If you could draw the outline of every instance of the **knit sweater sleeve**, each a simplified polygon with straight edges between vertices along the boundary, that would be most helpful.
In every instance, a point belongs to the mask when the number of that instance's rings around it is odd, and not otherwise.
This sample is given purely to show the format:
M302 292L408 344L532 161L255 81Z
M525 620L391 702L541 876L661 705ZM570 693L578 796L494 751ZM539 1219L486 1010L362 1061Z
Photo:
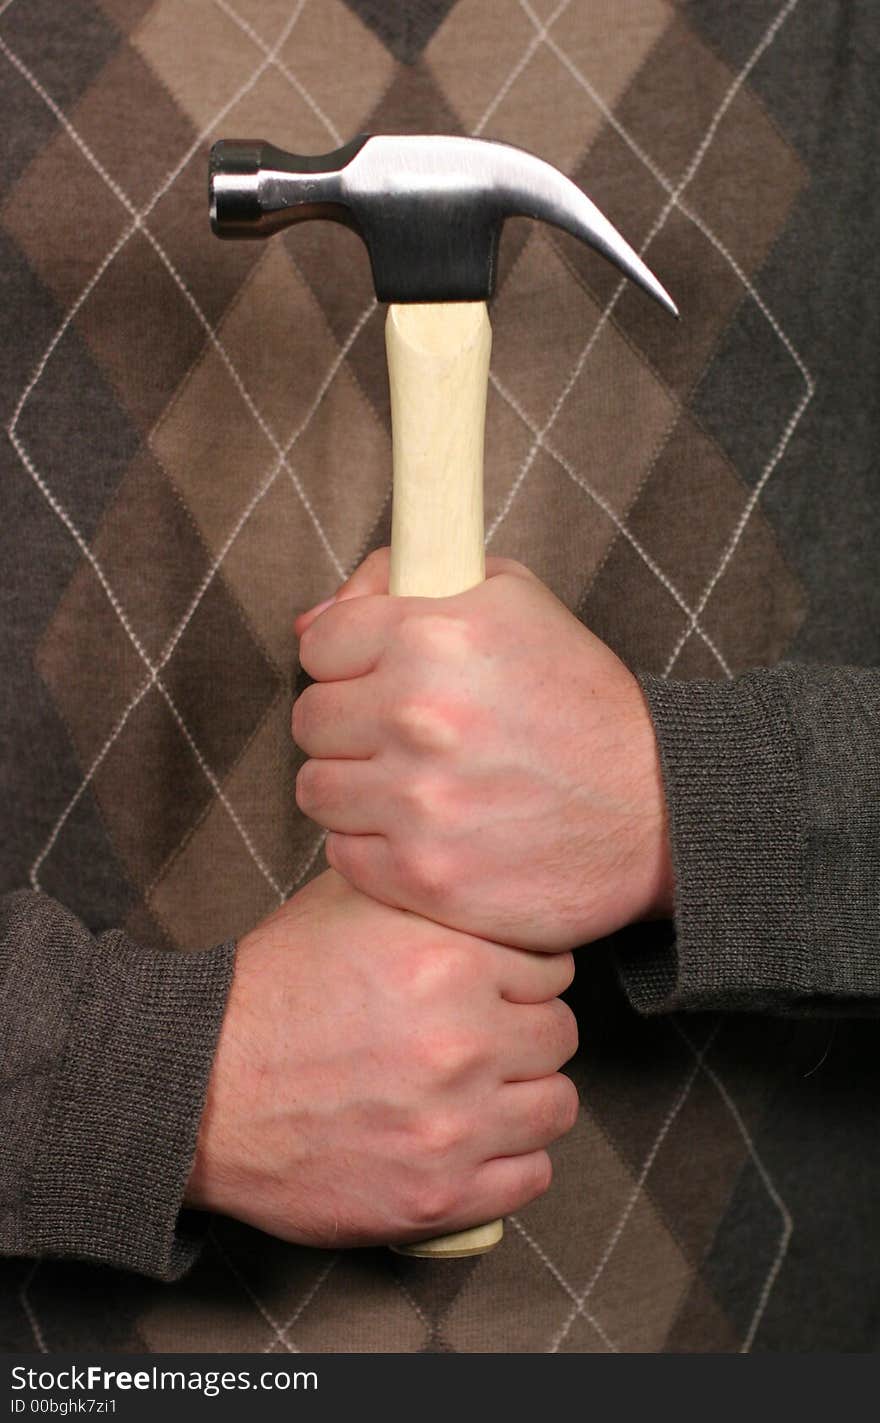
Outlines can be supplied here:
M668 810L675 882L674 921L666 926L636 925L619 937L615 950L619 973L634 1007L647 1014L675 1010L740 1010L863 1014L880 1011L880 669L785 663L751 671L728 682L679 682L640 677L657 737Z
M74 1258L113 1265L165 1280L177 1279L193 1261L200 1247L204 1218L181 1207L232 972L234 945L226 944L202 953L147 951L116 929L95 938L71 913L46 895L19 891L0 897L0 1050L4 1085L0 1094L0 1252L13 1255Z

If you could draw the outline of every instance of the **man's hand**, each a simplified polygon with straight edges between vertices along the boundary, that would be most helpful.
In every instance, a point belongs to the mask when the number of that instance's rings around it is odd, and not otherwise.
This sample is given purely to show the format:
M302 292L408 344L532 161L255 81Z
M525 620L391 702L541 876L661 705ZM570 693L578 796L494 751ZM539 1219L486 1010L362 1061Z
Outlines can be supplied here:
M574 1124L578 1097L571 1080L557 1071L578 1046L574 1015L557 996L573 979L572 957L523 953L454 932L365 898L331 870L318 878L241 940L187 1194L187 1204L233 1216L282 1238L314 1246L350 1246L407 1241L454 1231L510 1213L546 1190L552 1173L545 1147Z
M304 812L329 830L327 860L356 887L375 898L499 942L535 949L568 949L612 932L632 921L671 913L672 878L663 792L653 727L637 681L611 650L589 632L527 568L508 560L490 559L487 582L455 597L434 599L387 597L388 550L369 557L331 604L298 618L301 663L317 684L306 689L293 708L293 736L310 758L297 776L297 802Z

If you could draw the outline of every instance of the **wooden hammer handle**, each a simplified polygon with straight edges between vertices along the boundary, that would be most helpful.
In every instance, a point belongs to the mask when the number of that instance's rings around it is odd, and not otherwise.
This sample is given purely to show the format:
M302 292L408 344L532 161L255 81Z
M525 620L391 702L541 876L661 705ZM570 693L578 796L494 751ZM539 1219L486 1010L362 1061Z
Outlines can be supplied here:
M483 510L483 448L491 331L485 302L390 305L386 323L386 343L390 381L393 439L393 501L390 592L397 595L441 597L454 595L483 581L485 574ZM401 1254L426 1258L458 1258L485 1253L501 1240L504 1223L499 1220L464 1231L395 1248Z
M390 591L396 595L449 597L483 581L485 574L483 514L483 447L491 330L484 302L389 306L385 332L391 396L393 443L393 501Z

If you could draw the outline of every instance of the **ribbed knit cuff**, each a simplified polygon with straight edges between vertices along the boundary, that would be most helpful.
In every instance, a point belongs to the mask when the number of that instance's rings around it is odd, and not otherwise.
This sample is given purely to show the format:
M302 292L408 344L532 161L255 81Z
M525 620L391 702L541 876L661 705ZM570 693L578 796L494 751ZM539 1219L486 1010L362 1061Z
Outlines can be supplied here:
M866 694L876 714L878 675L857 669L822 669L784 664L747 673L730 682L676 682L640 677L658 740L668 810L675 882L674 925L635 925L614 944L619 973L634 1007L648 1013L679 1009L813 1011L854 1002L856 1010L880 995L878 848L880 844L880 725L866 704Z
M99 938L76 995L67 1037L59 1056L21 1210L20 1239L27 1254L80 1258L132 1270L164 1280L175 1280L192 1264L200 1246L206 1218L182 1207L213 1057L232 976L235 945L225 944L205 952L181 953L146 951L114 930Z

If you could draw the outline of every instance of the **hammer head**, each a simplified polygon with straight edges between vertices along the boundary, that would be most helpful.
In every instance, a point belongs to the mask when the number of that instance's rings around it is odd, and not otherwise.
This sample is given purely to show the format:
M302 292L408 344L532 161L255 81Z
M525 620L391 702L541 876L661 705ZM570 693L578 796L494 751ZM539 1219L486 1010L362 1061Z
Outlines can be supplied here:
M287 153L263 141L220 141L213 146L210 163L210 209L213 232L224 238L260 238L298 222L319 218L337 221L357 231L368 248L378 300L393 302L479 301L488 299L494 291L498 244L504 219L516 215L542 220L566 231L598 250L672 314L679 315L667 292L625 240L586 195L557 169L524 150L500 142L444 135L363 135L327 156L307 157Z

